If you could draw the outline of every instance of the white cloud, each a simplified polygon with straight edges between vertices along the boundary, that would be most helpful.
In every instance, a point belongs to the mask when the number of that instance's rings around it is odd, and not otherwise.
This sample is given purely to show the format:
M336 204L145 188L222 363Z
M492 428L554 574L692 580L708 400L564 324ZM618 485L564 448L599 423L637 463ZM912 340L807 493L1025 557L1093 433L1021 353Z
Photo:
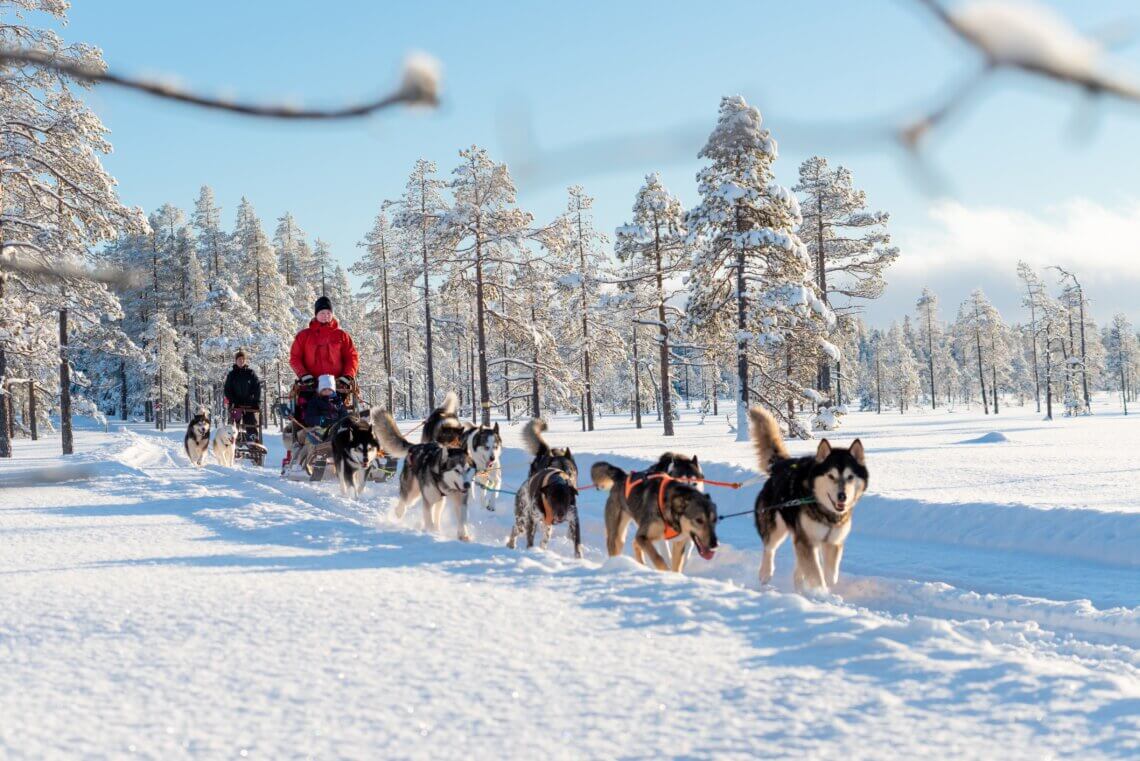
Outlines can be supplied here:
M940 201L929 207L927 224L921 227L896 223L892 236L900 249L900 258L887 274L888 286L883 298L866 309L871 324L885 324L913 310L914 302L925 285L940 295L944 319L952 319L958 305L974 287L981 287L1011 322L1021 320L1019 282L1016 278L1017 261L1024 260L1040 272L1050 284L1057 282L1055 275L1044 268L1057 264L1076 273L1085 287L1097 320L1104 321L1117 311L1128 313L1136 321L1140 316L1140 200L1132 199L1110 207L1077 197L1035 213L1001 206L969 206L956 201Z

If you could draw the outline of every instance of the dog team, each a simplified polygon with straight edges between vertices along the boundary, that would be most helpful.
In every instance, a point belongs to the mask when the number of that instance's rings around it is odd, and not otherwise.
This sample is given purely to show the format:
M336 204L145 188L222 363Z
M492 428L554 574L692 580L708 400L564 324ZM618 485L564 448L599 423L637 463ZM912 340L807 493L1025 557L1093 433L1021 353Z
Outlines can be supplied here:
M754 503L753 517L764 548L759 577L762 586L772 581L775 551L790 536L795 553L794 581L796 589L833 587L837 583L845 541L851 529L852 510L867 488L868 476L863 445L857 438L848 448L834 447L824 438L813 455L795 458L786 451L776 419L760 406L750 409L751 436L760 470L768 476ZM469 541L467 505L474 488L483 507L494 511L502 480L501 458L502 444L499 427L465 423L458 418L458 397L452 391L424 422L419 444L408 441L387 410L373 409L364 420L333 433L333 459L343 492L360 494L365 469L378 449L403 459L394 516L401 520L409 508L422 500L424 529L439 532L444 507L451 506L460 540ZM634 558L662 570L682 571L691 548L708 561L717 549L717 507L704 489L704 475L697 458L668 451L645 471L629 472L602 460L590 467L591 486L608 491L603 514L608 555L623 553L632 523ZM523 534L530 548L541 525L541 548L547 547L556 525L565 524L577 558L582 558L581 526L577 505L579 469L569 448L552 448L543 436L548 427L542 419L533 419L522 428L523 445L532 458L526 479L515 493L514 522L506 545L513 549ZM193 465L203 465L210 429L209 414L203 409L191 422L186 435L186 451ZM214 440L215 457L224 464L232 464L233 431L225 427ZM657 543L667 547L664 556Z

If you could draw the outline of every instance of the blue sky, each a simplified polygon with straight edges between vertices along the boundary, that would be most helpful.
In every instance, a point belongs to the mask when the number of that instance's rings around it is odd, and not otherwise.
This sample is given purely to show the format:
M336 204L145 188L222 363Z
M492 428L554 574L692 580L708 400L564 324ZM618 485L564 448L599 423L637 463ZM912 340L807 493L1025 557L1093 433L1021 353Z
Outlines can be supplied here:
M165 2L77 0L64 37L99 45L113 69L175 76L193 88L263 99L289 97L312 105L362 98L391 86L405 54L416 49L436 56L444 65L445 103L437 113L393 112L354 124L284 124L222 116L104 88L90 100L111 131L115 152L106 161L126 202L151 209L168 200L189 210L201 184L212 184L229 220L242 194L251 200L271 233L275 218L289 209L310 235L327 239L340 262L350 262L382 199L398 197L413 160L424 155L449 174L459 149L476 142L513 165L530 154L518 135L529 134L547 159L570 146L632 136L644 155L590 151L540 163L541 175L519 178L520 204L545 220L564 208L566 185L580 182L597 200L598 228L608 231L625 221L644 173L660 169L667 184L687 205L695 201L696 156L723 94L740 93L759 108L781 147L776 177L792 186L800 160L816 152L851 168L873 207L890 211L902 259L883 300L867 313L878 324L909 310L924 283L941 293L947 318L972 286L982 285L1009 317L1019 319L1012 266L1019 256L1062 263L1086 274L1098 319L1122 309L1140 323L1140 273L1131 250L1139 236L1140 106L1101 105L1098 129L1080 139L1073 132L1082 98L1067 89L1003 74L930 146L929 158L947 180L948 194L936 198L917 184L892 149L851 140L849 126L913 113L975 69L979 62L954 37L908 0L693 3L422 3L343 2L318 5L290 0ZM1083 31L1111 28L1140 16L1132 2L1050 3ZM1112 53L1111 61L1140 74L1140 45ZM664 148L651 138L670 137Z

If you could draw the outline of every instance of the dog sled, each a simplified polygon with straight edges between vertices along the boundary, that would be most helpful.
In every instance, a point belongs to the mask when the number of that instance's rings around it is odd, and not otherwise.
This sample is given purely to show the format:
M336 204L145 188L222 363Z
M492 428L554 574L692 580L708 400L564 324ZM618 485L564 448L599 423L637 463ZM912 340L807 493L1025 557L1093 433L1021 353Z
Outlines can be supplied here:
M305 388L299 381L295 381L288 395L279 400L277 409L282 421L282 435L285 452L281 465L281 476L290 480L319 482L325 478L333 457L332 437L340 426L348 425L370 430L368 409L363 406L357 389L344 386L338 381L337 392L344 400L348 415L328 426L306 426L302 423L304 406L315 392L315 388ZM379 482L387 481L396 471L398 460L378 449L366 466L368 480Z
M230 409L230 420L237 428L234 456L234 460L247 459L259 468L263 466L268 451L262 442L261 414L259 408L236 406Z

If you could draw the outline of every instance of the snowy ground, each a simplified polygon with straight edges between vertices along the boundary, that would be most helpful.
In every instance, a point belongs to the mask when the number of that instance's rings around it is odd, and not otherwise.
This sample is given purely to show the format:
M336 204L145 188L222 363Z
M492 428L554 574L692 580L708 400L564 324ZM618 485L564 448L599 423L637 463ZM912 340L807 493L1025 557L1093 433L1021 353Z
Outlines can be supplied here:
M837 440L864 437L872 473L871 492L857 507L841 585L831 597L809 599L790 593L791 554L786 547L777 558L777 590L757 589L759 542L747 516L721 523L722 548L712 562L691 558L687 576L660 574L602 554L601 496L582 493L587 560L576 562L562 537L546 552L504 549L511 508L473 512L475 543L421 534L417 508L398 526L389 515L394 486L373 484L359 503L339 496L332 484L282 483L273 468L187 468L179 430L160 434L139 427L79 434L81 480L29 486L28 474L60 463L55 442L19 443L16 460L0 463L0 758L110 757L414 758L555 757L909 757L934 750L938 757L1137 757L1140 742L1140 419L1122 417L1106 402L1095 417L1046 423L1029 408L1005 408L997 418L976 413L852 414ZM698 453L710 478L741 480L753 475L749 446L732 441L723 421L686 416L669 445L652 426L639 432L622 416L601 418L598 432L581 433L574 419L555 420L550 441L572 446L582 470L601 456L624 467L644 464L666 448ZM757 490L711 490L722 513L749 508ZM514 447L505 454L508 485L521 481L527 460ZM518 426L505 427L508 446L516 447Z

